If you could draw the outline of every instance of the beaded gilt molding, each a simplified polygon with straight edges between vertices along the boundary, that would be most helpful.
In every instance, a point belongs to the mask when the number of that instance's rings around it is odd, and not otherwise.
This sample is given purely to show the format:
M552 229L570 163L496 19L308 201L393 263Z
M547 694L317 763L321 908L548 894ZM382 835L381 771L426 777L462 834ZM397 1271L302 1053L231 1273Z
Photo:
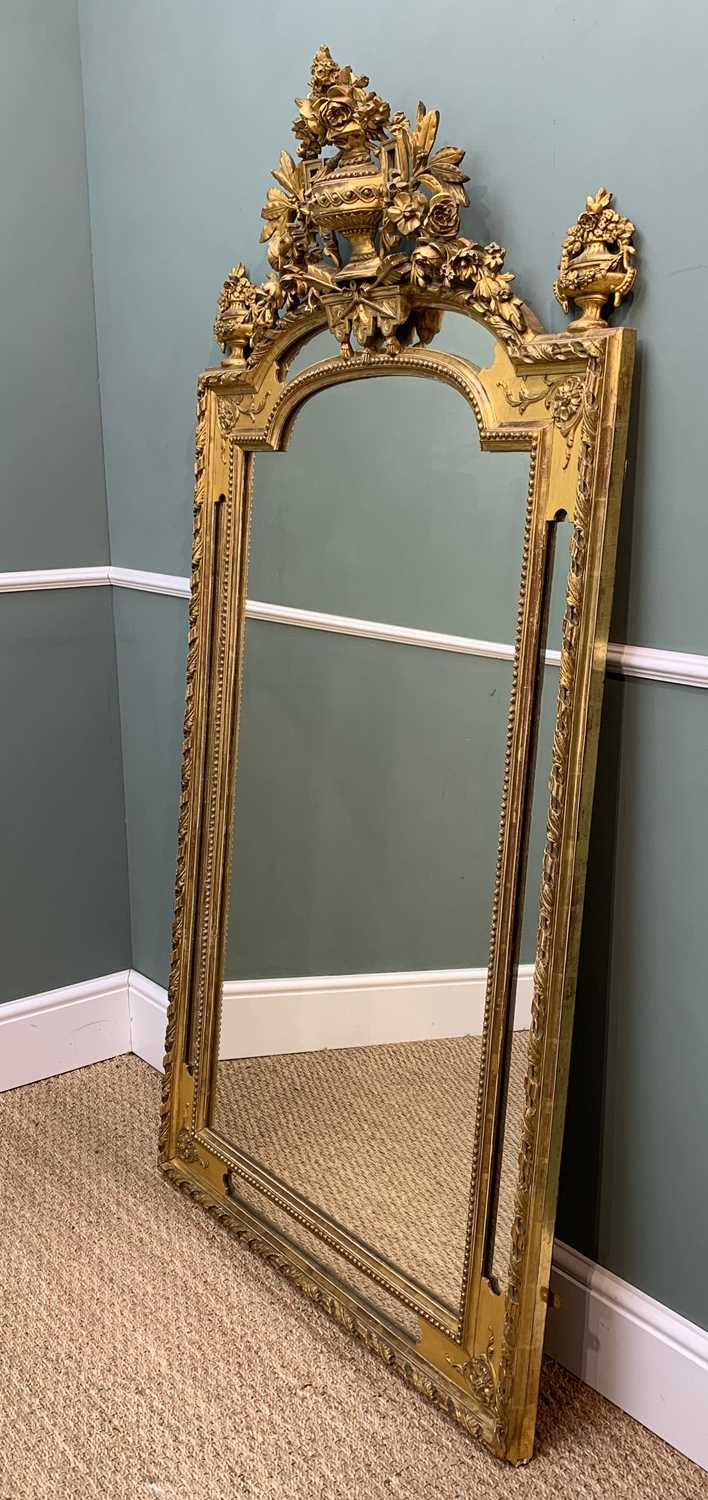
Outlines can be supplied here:
M633 228L599 188L564 239L555 291L566 311L574 300L580 313L565 333L548 333L517 293L500 244L481 245L461 232L469 198L461 148L440 144L438 112L419 105L413 122L321 47L294 125L299 161L283 151L262 213L270 274L256 284L239 262L227 277L218 301L215 331L225 358L198 381L194 522L181 793L160 1154L165 1173L395 1371L501 1457L522 1462L532 1454L549 1277L588 842L634 352L633 331L609 328L601 315L610 298L616 306L635 284ZM462 1295L457 1308L445 1305L221 1137L211 1125L237 756L249 528L255 456L259 450L285 451L298 410L323 389L355 380L406 376L444 381L465 401L483 449L529 451L529 481L502 795L478 1104L470 1129L471 1182ZM506 1038L529 817L548 588L548 555L560 517L573 524L542 876L530 1041L512 1232L502 1286L492 1276L496 1182L500 1168ZM470 316L494 335L494 358L483 369L445 349L445 314ZM347 1281L347 1267L419 1320L416 1341ZM332 334L332 352L290 378L289 367L315 335ZM341 1257L341 1277L318 1259L318 1245Z

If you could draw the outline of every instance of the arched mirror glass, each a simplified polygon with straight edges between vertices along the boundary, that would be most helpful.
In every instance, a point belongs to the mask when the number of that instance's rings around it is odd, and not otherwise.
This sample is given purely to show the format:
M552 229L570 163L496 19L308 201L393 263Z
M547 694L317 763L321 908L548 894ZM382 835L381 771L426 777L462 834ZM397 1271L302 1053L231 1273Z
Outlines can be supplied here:
M214 1127L274 1177L458 1314L461 1295L505 745L528 486L528 452L482 453L475 415L455 390L423 379L379 379L336 387L317 396L299 415L286 454L256 457L244 670L235 798L235 832Z

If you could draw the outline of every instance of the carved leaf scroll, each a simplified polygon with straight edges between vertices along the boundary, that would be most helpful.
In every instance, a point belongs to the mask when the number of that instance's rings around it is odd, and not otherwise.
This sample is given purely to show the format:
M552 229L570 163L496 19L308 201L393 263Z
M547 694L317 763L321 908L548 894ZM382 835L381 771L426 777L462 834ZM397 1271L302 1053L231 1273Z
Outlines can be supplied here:
M583 377L576 375L568 376L560 380L543 375L544 386L538 391L532 392L526 384L522 384L517 398L504 382L497 382L509 405L518 409L522 417L530 406L542 401L565 441L566 449L563 468L567 468L570 460L575 432L581 418L583 386Z

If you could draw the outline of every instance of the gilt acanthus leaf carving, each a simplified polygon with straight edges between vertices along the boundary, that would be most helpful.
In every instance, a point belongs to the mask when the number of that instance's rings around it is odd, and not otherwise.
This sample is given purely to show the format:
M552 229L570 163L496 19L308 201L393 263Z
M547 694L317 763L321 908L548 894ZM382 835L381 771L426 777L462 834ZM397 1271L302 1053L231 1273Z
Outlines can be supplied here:
M522 417L530 406L542 401L545 409L551 416L565 442L565 455L562 468L567 468L570 460L575 433L581 418L583 387L583 376L571 375L560 380L544 375L542 389L532 392L526 384L522 383L517 398L503 381L498 383L509 405L518 409Z

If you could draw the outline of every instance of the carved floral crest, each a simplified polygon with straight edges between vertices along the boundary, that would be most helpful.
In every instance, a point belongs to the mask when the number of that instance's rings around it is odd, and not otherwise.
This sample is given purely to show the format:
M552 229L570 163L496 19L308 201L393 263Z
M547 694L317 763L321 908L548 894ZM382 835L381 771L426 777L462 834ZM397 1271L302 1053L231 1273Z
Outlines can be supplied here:
M294 128L300 162L283 151L262 214L272 274L260 285L252 285L242 264L233 268L219 297L215 327L216 337L230 352L225 363L240 367L257 359L289 315L321 307L345 354L352 353L352 335L362 347L395 353L415 335L427 343L439 327L439 313L420 305L420 292L452 288L512 346L528 335L525 306L511 290L512 275L504 270L505 251L497 244L481 245L460 235L460 208L468 203L460 147L436 145L440 114L419 104L414 125L367 86L369 79L337 64L324 46L313 60L309 94L299 101Z

